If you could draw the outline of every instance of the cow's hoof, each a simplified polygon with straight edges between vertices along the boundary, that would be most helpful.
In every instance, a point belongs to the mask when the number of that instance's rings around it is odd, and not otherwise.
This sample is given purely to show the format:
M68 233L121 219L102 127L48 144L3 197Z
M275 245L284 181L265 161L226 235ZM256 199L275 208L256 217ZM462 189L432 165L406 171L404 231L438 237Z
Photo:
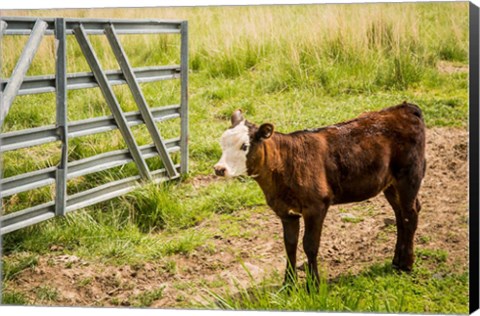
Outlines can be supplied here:
M282 286L285 288L293 288L295 285L297 281L296 275L295 277L293 277L289 275L285 277Z
M412 271L412 265L407 265L399 263L393 262L392 264L392 268L398 271L401 271L409 273Z
M319 292L319 281L313 280L311 281L307 281L306 284L306 289L307 293L312 294L310 293L315 293Z

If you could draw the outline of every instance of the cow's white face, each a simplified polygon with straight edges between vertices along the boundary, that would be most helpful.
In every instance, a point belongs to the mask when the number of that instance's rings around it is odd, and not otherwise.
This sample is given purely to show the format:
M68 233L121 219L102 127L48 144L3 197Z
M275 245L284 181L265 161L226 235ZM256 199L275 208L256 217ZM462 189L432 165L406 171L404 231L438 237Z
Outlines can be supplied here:
M221 138L220 142L222 149L222 155L218 163L214 166L215 172L217 175L229 177L233 177L247 174L247 156L250 145L249 129L245 124L245 120L241 120L238 124L224 132Z

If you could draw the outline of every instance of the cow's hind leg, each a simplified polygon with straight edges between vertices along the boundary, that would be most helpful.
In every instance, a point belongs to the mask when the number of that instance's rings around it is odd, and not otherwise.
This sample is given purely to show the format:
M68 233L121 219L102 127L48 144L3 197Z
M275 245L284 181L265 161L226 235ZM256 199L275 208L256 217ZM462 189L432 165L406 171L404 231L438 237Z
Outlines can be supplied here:
M421 206L417 196L421 179L418 182L411 179L405 180L402 179L395 182L395 184L387 188L384 193L388 201L394 210L396 218L397 230L397 240L394 258L392 263L395 268L406 271L412 271L414 260L414 237L418 223L418 213L420 212Z
M399 266L400 250L403 246L404 242L404 236L403 221L401 215L401 209L398 195L394 186L390 186L383 192L387 200L392 207L395 213L397 232L397 239L395 247L394 257L392 262L393 268L398 268Z

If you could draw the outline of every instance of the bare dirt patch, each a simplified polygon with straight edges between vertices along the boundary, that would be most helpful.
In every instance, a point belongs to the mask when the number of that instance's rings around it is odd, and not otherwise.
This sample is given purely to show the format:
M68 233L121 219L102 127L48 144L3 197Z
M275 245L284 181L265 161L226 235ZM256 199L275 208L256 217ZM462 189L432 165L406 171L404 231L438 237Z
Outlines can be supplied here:
M195 188L199 188L207 186L211 183L215 181L218 181L218 177L217 176L212 174L213 175L200 175L195 177L190 180L189 180Z
M280 222L265 206L240 211L238 215L247 218L238 222L240 232L237 236L225 235L221 229L217 218L201 224L213 232L210 244L198 248L189 255L174 255L155 262L150 262L137 266L115 266L89 261L62 253L60 249L54 249L55 253L41 257L35 268L25 270L9 283L9 287L24 294L32 304L40 304L70 306L132 306L145 304L155 307L183 307L207 303L213 300L208 291L220 292L226 289L234 291L237 286L247 286L277 271L283 275L285 261ZM435 251L441 250L447 253L446 264L454 271L462 272L468 269L468 211L467 188L468 183L467 162L468 134L464 129L434 128L427 131L427 172L420 194L422 208L416 239L417 248ZM325 222L319 256L324 275L330 279L346 273L356 273L375 263L381 263L392 258L395 241L394 213L382 195L365 202L331 207ZM57 291L58 297L50 301L38 297L38 288L49 287ZM216 180L214 176L203 176L192 180L196 186L205 186ZM154 291L161 292L148 301L145 295ZM299 264L306 259L299 245Z
M464 65L465 64L458 64L446 61L441 61L437 63L437 68L440 72L449 74L456 73L464 73L469 71L469 67Z

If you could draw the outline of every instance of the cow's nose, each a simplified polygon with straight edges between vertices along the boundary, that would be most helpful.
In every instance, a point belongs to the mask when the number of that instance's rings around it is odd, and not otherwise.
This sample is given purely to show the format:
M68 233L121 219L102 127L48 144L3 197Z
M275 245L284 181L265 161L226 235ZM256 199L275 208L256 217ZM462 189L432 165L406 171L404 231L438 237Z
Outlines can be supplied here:
M216 166L214 167L215 173L218 176L225 176L226 167L225 169L225 167L217 166Z

